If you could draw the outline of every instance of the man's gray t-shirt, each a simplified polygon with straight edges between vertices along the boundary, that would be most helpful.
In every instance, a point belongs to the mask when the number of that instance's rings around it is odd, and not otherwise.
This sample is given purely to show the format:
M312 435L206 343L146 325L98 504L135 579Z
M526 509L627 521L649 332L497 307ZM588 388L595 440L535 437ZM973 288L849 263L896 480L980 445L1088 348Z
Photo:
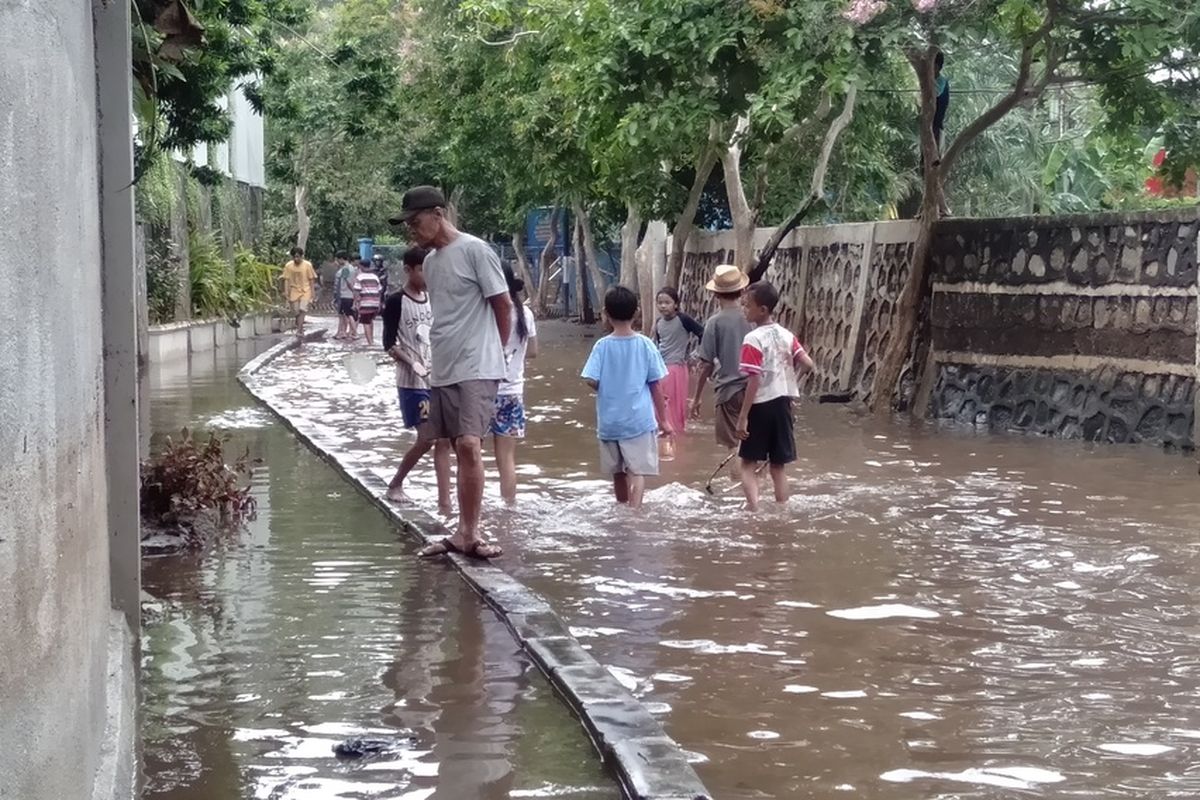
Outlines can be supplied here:
M716 404L726 403L745 387L748 378L739 371L741 348L746 334L753 328L739 308L722 309L706 321L698 353L700 359L715 366L712 379Z
M451 243L430 253L423 264L433 316L430 336L432 355L430 382L433 387L447 386L473 380L502 379L506 373L503 352L494 314L487 298L507 293L508 287L498 256L484 241L461 232Z

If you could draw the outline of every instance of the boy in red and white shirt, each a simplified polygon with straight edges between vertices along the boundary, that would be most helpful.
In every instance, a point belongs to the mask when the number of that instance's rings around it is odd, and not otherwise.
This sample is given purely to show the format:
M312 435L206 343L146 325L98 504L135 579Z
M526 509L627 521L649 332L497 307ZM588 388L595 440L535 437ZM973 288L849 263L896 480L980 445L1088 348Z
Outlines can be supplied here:
M744 337L740 359L740 372L749 377L737 426L737 434L740 439L741 477L748 510L757 511L759 490L756 469L761 462L768 462L777 503L788 500L786 465L795 460L791 398L799 396L798 375L814 368L814 363L792 333L772 319L780 294L771 283L760 281L749 286L742 297L743 311L748 321L757 326Z

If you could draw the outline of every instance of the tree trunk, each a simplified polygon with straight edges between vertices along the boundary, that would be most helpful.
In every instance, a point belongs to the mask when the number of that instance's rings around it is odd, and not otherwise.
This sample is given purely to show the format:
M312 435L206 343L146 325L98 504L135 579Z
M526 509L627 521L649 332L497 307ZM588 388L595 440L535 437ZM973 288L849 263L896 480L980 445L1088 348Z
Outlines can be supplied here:
M552 284L551 275L554 269L557 258L560 207L554 206L550 216L550 236L541 252L539 262L539 282L538 286L539 306L544 310L550 301L548 295L549 289Z
M581 234L586 263L587 273L597 304L602 304L604 295L607 287L602 272L599 268L597 253L589 216L583 203L577 201L575 205L575 211ZM577 258L581 255L577 252Z
M923 172L923 189L918 231L908 277L897 301L894 323L886 351L881 357L874 383L871 405L874 412L889 408L917 329L922 302L930 288L928 262L936 221L944 204L943 193L944 181L957 159L976 138L1022 102L1039 96L1050 82L1060 62L1061 52L1048 37L1056 22L1057 8L1052 4L1042 26L1025 39L1013 88L965 127L942 156L933 135L932 125L936 104L935 61L937 49L936 44L906 54L917 77L920 88L920 132ZM1032 65L1035 52L1044 45L1042 74L1037 81L1032 81Z
M636 252L639 292L639 306L643 309L651 309L654 305L654 298L657 288L661 285L665 273L667 229L664 223L655 221L649 223L643 239Z
M692 232L695 218L703 192L717 160L716 142L718 129L714 124L710 129L710 138L696 165L696 173L686 202L672 231L671 238L672 247L667 260L665 285L679 288L685 253L686 244Z
M578 320L583 324L594 324L596 320L588 291L589 282L586 249L583 243L582 221L576 216L573 232L573 249L576 268L575 285L576 312Z
M724 177L735 236L735 254L733 263L748 273L752 267L753 251L753 239L755 230L757 215L747 199L741 173L741 158L743 151L743 144L749 133L750 118L744 115L738 117L732 134L721 155Z
M639 236L642 220L639 211L634 203L627 201L627 217L621 231L620 271L619 282L632 290L637 291L639 283L639 274L637 266L637 254L639 243Z
M513 244L518 270L518 275L525 284L525 294L536 317L542 317L539 293L534 283L525 246L525 240L524 231L519 230L513 234Z
M296 185L294 192L294 201L297 217L297 233L296 246L302 249L306 248L310 230L311 221L307 209L309 194L308 186Z
M921 91L920 132L924 183L918 230L908 275L897 301L888 346L881 357L872 388L871 410L877 412L891 408L898 381L911 348L913 335L917 328L918 317L927 282L929 251L938 214L941 195L942 167L932 129L936 100L934 69L935 47L930 46L927 50L910 54L910 60L916 73Z
M446 216L452 225L458 227L460 219L459 208L461 204L464 189L460 186L456 186L450 193L447 201Z

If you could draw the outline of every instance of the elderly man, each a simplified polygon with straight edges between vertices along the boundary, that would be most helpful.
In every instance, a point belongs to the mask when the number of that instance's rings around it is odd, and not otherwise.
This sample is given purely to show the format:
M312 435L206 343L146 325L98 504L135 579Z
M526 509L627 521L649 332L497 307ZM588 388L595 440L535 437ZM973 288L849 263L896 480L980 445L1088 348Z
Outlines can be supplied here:
M430 336L432 352L430 414L431 438L449 438L458 457L457 492L460 525L454 534L421 550L422 558L457 551L474 558L489 559L501 555L501 547L482 539L479 529L484 479L481 442L489 430L499 381L507 373L503 347L510 337L511 301L500 261L490 246L475 236L459 231L446 216L446 201L440 189L419 185L404 194L401 213L389 222L406 226L412 242L432 252L425 258L424 269L433 318Z

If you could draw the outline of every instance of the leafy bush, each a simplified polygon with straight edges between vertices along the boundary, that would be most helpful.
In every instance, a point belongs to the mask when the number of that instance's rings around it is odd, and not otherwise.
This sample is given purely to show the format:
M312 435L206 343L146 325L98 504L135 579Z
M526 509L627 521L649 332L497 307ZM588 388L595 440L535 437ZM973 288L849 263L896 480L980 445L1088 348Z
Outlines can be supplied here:
M167 323L174 320L180 285L178 270L168 260L148 259L146 265L147 303L149 320L152 324Z
M260 261L253 251L242 246L235 252L234 261L235 289L239 306L237 310L243 313L267 308L272 304L278 268L273 265Z
M200 317L223 316L232 312L233 301L232 296L235 289L233 269L223 257L211 234L193 231L189 235L189 264L193 313Z
M143 463L141 470L140 507L144 519L161 524L186 521L204 510L217 510L225 522L237 524L253 516L257 503L250 493L249 479L253 475L248 450L230 466L225 465L224 441L211 434L206 444L197 442L185 427L178 442L168 438L163 453ZM246 486L240 485L240 475L246 478Z

